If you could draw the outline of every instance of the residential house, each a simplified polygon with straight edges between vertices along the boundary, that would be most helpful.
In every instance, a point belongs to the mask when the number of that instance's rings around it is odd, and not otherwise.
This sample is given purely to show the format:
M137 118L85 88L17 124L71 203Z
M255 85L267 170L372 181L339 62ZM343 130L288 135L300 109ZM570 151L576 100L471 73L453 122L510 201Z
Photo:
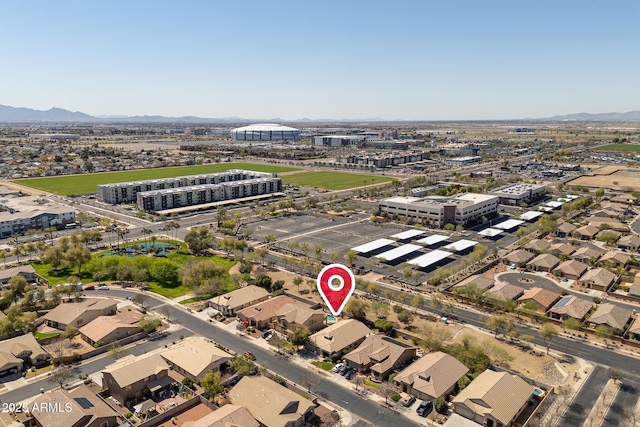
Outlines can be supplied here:
M195 421L188 421L182 424L182 427L260 427L260 425L246 408L232 404L227 404Z
M266 289L252 285L247 286L219 296L209 299L209 306L223 313L226 313L231 316L235 316L236 312L242 309L267 299L270 294Z
M576 228L577 227L572 224L567 222L564 222L557 227L555 231L555 235L559 237L564 238L570 236Z
M614 243L618 241L622 234L621 232L613 230L602 230L604 231L600 231L596 237L596 240L603 241L603 236L608 235L612 235L615 239Z
M324 328L326 325L326 315L322 310L316 309L312 309L309 305L299 302L288 304L286 304L276 312L276 319L273 326L277 330L281 332L286 332L294 325L301 325L305 326L313 333Z
M313 411L316 405L306 398L264 376L245 376L229 391L228 395L232 403L246 408L262 427L296 427L301 426L310 421L313 416Z
M626 269L629 261L631 257L625 253L614 251L609 251L600 258L597 263L598 266L605 266L609 267Z
M49 354L41 347L32 334L29 333L24 335L0 341L0 377L21 372L25 368L35 366L39 367L46 364L50 358Z
M402 368L417 355L417 347L412 346L382 335L369 335L358 347L344 356L345 364L350 367L356 369L360 372L365 372L370 371L372 376L379 381L386 379L393 370Z
M469 285L475 285L477 289L484 290L488 289L494 286L496 280L480 275L473 275L460 282L453 287L456 289L463 288Z
M600 209L595 211L592 213L592 217L597 217L601 218L614 220L619 223L619 221L623 215L619 212L616 210L605 208L604 209Z
M632 195L627 193L623 193L625 194L620 194L613 197L609 200L610 202L626 204L627 205L637 205L639 200L639 199Z
M552 318L559 320L564 320L568 318L573 318L581 322L582 322L593 307L593 302L591 301L574 296L564 296L548 311L548 315Z
M504 282L500 282L486 292L485 295L486 297L491 298L498 300L514 300L521 296L524 292L523 288Z
M562 255L568 256L575 252L575 250L576 250L574 246L568 243L562 242L551 245L549 252L550 253L558 257Z
M640 341L640 321L638 321L638 317L637 316L633 316L631 325L629 327L626 333L629 340L630 339L631 340Z
M626 327L631 321L633 313L633 310L620 306L609 303L598 304L594 313L589 318L587 321L589 328L595 328L600 325L604 325L614 330L624 331Z
M551 254L540 254L533 259L527 263L527 268L534 271L538 271L551 272L560 262L559 258Z
M280 295L250 306L239 311L236 312L239 319L247 324L255 327L261 330L268 329L277 322L276 313L284 306L288 304L295 304L297 301L290 297L285 295Z
M110 395L129 408L138 403L149 398L160 398L165 395L166 391L175 380L168 375L170 367L159 354L142 357L127 356L121 359L115 364L102 372L103 376L103 387L109 390Z
M115 427L121 425L120 417L116 411L95 394L85 385L81 385L75 389L70 391L60 389L50 392L37 395L34 401L29 404L29 408L40 408L45 407L58 409L55 410L40 411L34 410L29 412L36 426L41 427Z
M532 303L536 305L536 310L545 313L560 299L561 295L555 292L543 288L535 287L530 289L517 299L517 302L523 304Z
M622 237L617 241L617 245L619 249L628 251L637 252L640 247L640 236L635 234L631 234Z
M572 255L571 258L580 262L591 265L595 263L606 251L603 250L595 246L590 245L588 246L582 246L575 251Z
M560 277L565 277L574 280L578 280L583 273L588 270L588 265L576 260L569 260L563 262L559 265L553 270L553 274Z
M537 254L539 254L545 251L550 248L551 244L549 241L540 239L534 239L527 243L524 247L524 249L530 252Z
M126 337L140 332L139 322L143 314L135 310L118 313L113 316L100 316L79 329L78 331L83 339L92 345L104 345L109 344Z
M593 216L586 219L586 221L590 226L597 227L601 231L603 226L610 230L625 233L629 232L629 227L625 224L613 219Z
M75 302L61 303L42 317L47 325L57 329L64 330L68 324L78 329L87 324L100 316L114 315L116 313L117 301L110 299L87 298L79 302Z
M0 286L4 287L8 286L10 280L15 276L20 275L24 277L28 283L33 283L37 282L38 276L35 271L32 265L30 264L26 265L7 268L0 271Z
M591 289L595 289L601 291L606 292L612 284L614 284L617 278L615 274L606 269L602 268L595 268L589 270L582 275L579 280L578 284L586 287Z
M319 331L309 337L307 348L322 356L330 356L335 353L340 355L344 352L358 346L367 336L371 334L371 330L364 324L354 319L339 321L330 326Z
M481 374L464 389L452 400L454 412L487 427L511 427L518 417L528 405L533 393L534 387L530 385L519 377L505 372L496 372L488 370Z
M400 372L394 379L395 382L402 391L413 395L422 400L434 400L439 397L446 397L455 390L459 379L468 373L469 369L454 357L445 353L439 351L426 354Z
M199 382L206 373L210 371L220 371L223 365L234 359L232 355L217 347L207 339L202 337L190 337L180 341L177 345L159 354L173 370L185 376L190 378L195 382Z
M502 262L505 264L515 264L522 267L528 262L532 260L536 256L532 252L522 249L518 249L511 252L502 258Z
M587 225L582 227L575 229L572 234L578 238L582 240L593 240L600 230L597 226L591 225Z

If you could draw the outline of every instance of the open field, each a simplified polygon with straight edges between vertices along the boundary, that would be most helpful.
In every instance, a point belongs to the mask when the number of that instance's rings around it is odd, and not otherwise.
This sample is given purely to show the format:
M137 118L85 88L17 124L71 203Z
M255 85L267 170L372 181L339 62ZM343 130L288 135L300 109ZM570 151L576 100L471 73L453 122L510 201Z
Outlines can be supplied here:
M16 183L47 192L65 196L96 193L97 185L104 184L153 179L157 179L220 172L232 169L244 169L272 173L299 170L295 168L249 163L221 163L217 164L150 169L114 172L61 176L57 177L35 178L16 180Z
M640 151L640 144L609 144L597 147L596 150L609 151L618 151L635 152Z
M393 181L395 178L383 176L355 174L340 172L306 172L283 176L282 180L284 184L291 184L301 186L327 189L328 190L341 190Z
M627 189L635 189L640 188L640 171L633 169L624 169L605 175L599 174L599 170L595 176L583 176L571 181L567 182L567 186L578 185L589 187L599 187L627 191Z

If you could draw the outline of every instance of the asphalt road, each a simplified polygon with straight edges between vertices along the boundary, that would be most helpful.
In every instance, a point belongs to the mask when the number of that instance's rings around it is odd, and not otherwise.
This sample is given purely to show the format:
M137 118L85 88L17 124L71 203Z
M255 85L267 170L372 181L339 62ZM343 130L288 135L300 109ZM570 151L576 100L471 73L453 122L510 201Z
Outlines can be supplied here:
M625 410L629 410L633 411L637 402L640 389L640 382L630 379L623 379L618 392L610 407L609 411L603 422L602 426L613 427L619 426L622 427L627 426L631 423L629 421L625 416Z
M565 413L559 425L563 427L582 427L606 383L608 379L606 368L596 366L591 374L575 397ZM609 424L602 424L607 426Z

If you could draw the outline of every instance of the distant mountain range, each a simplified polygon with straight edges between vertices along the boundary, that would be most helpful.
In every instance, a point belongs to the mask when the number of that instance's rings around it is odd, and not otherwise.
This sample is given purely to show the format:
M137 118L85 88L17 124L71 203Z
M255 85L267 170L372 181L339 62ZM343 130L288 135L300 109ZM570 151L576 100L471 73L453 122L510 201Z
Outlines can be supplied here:
M391 121L379 117L358 119L313 119L305 118L294 120L283 120L279 118L263 119L249 119L237 117L209 118L204 118L192 116L177 117L153 116L123 116L119 115L103 116L93 116L80 112L73 112L55 107L45 111L27 108L18 108L4 105L0 105L0 123L53 122L97 122L156 123L205 123L280 122L354 122L354 123ZM522 120L572 121L640 121L640 111L632 111L624 113L582 113L563 115L557 115L549 118L529 119Z

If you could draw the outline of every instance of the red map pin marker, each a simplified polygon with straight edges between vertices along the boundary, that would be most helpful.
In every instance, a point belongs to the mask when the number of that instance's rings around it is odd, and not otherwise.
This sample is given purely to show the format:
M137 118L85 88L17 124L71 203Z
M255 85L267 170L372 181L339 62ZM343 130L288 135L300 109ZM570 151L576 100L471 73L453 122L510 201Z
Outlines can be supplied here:
M339 264L331 264L322 269L317 278L317 289L333 315L337 316L341 313L355 289L355 278L350 269L343 265ZM336 279L340 282L336 287L332 283Z

